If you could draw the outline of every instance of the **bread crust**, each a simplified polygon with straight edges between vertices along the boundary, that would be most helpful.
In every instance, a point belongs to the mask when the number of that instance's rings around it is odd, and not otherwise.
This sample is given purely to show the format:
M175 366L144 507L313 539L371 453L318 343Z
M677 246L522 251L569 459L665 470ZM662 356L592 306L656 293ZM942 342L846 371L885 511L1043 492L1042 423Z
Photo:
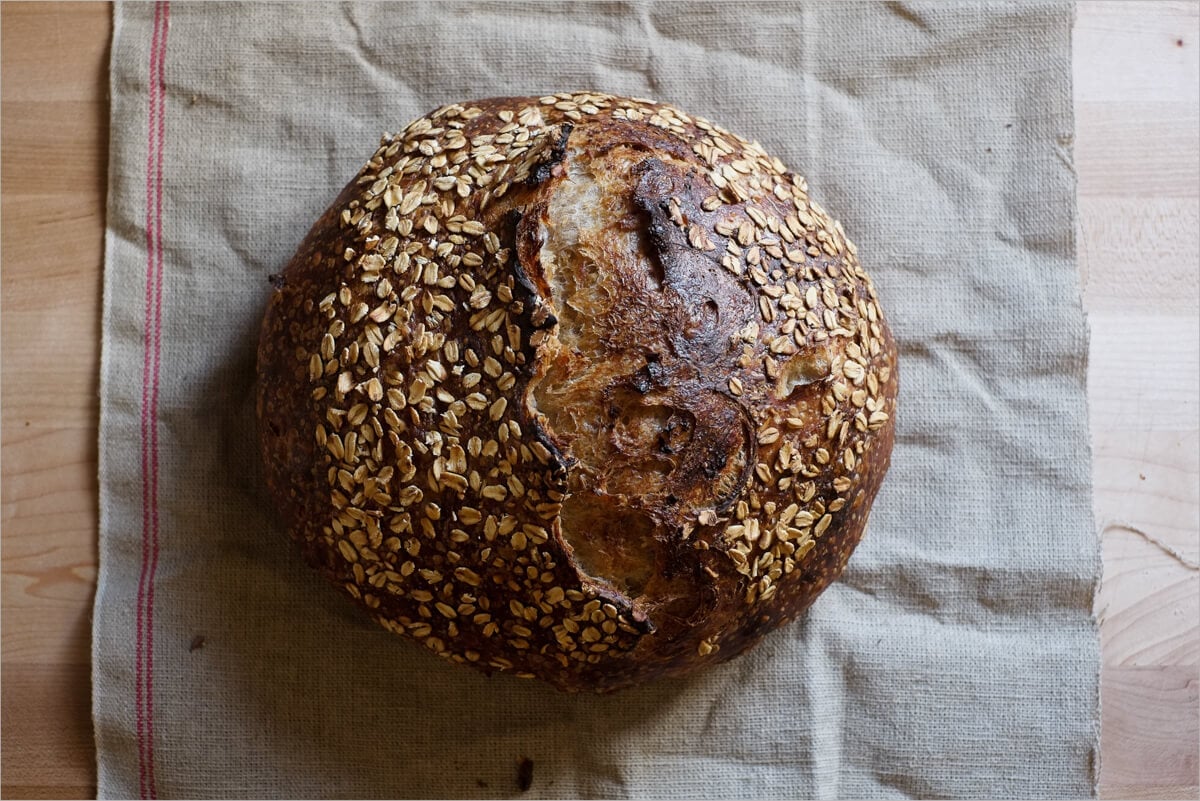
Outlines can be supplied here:
M258 417L268 488L305 559L390 629L453 661L545 680L564 690L608 691L732 658L805 609L841 571L858 542L891 457L897 387L896 349L872 285L840 225L808 198L807 184L753 144L666 104L585 93L485 100L443 107L383 140L372 158L316 223L271 292L259 344Z

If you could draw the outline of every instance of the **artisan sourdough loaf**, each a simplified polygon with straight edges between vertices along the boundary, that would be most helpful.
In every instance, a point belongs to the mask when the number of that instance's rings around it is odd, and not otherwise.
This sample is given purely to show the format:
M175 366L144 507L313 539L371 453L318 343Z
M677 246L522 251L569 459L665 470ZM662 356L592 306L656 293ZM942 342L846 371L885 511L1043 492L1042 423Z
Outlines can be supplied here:
M897 389L896 349L871 284L841 226L810 199L806 182L754 143L668 105L607 95L564 94L449 104L384 138L375 153L313 228L274 287L260 336L258 413L268 486L303 557L384 626L453 661L545 680L565 690L610 690L732 658L805 609L839 574L857 543L890 460Z

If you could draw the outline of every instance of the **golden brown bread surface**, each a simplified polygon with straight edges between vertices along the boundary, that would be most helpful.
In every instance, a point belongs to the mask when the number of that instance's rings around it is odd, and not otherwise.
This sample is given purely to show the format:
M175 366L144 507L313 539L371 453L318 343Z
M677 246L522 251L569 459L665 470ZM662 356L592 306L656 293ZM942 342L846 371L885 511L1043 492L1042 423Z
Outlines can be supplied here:
M383 139L376 153L313 228L274 287L259 347L258 417L269 489L306 560L355 599L382 624L455 661L542 678L565 690L610 690L734 657L806 608L840 572L859 540L891 456L897 386L896 349L870 283L841 227L808 198L806 183L752 143L667 105L597 94L562 94L537 98L501 98L446 106Z

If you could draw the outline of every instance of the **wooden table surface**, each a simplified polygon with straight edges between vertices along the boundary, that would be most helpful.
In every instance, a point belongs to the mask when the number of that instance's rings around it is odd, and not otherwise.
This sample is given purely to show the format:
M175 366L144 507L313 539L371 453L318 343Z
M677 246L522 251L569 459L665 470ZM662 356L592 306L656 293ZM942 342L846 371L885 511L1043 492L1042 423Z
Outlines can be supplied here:
M1089 383L1097 523L1103 541L1104 579L1097 601L1103 647L1101 796L1125 798L1198 798L1200 740L1200 284L1200 5L1192 3L1084 3L1079 6L1075 35L1076 165L1079 179L1079 264L1092 333ZM2 36L2 456L2 793L3 797L88 797L96 793L90 712L90 615L97 565L97 396L108 128L107 65L111 24L108 4L4 4L0 9Z

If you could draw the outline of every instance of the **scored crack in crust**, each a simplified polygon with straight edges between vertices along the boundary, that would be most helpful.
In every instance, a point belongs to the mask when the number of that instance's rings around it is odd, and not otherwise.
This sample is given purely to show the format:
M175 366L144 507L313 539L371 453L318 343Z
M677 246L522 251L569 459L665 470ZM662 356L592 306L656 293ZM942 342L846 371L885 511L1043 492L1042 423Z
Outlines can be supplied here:
M809 198L806 183L753 143L668 105L605 94L562 94L447 105L384 138L375 154L312 229L284 273L275 280L260 339L258 413L268 486L306 560L366 608L381 624L456 662L545 679L561 689L606 691L733 657L803 610L840 573L858 541L890 459L897 388L896 350L873 289L840 225Z

